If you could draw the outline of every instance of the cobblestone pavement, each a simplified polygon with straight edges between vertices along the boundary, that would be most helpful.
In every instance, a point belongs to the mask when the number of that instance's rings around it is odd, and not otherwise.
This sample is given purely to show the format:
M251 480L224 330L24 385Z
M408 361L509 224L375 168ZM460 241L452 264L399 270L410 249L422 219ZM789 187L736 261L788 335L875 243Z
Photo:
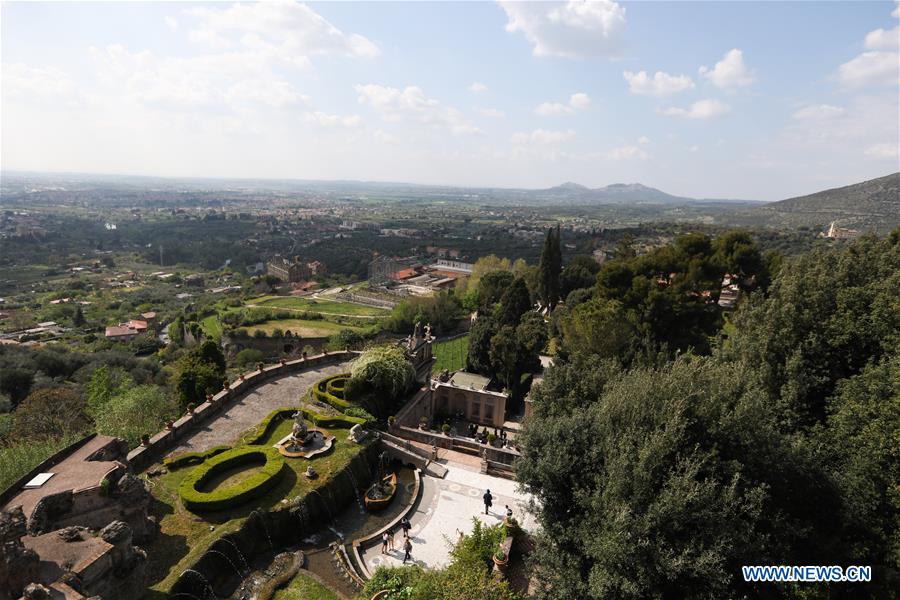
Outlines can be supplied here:
M231 444L236 441L240 434L257 424L272 411L278 408L299 406L300 397L307 392L311 385L323 377L348 371L350 362L341 362L271 380L257 387L229 406L198 430L183 440L170 454L177 454L189 451L203 451L217 445Z
M473 525L472 519L477 518L486 525L493 525L502 521L505 514L505 505L509 505L524 528L531 531L536 530L536 522L533 516L525 511L529 497L516 491L516 482L484 474L453 463L444 463L449 471L444 479L437 479L423 474L423 493L421 501L411 516L412 562L424 568L441 568L450 562L449 550L462 533L470 532ZM371 573L380 565L400 566L404 557L402 531L395 535L395 550L383 556L380 552L380 544L365 550L362 557ZM490 489L493 497L493 505L488 515L484 515L483 495L486 489Z

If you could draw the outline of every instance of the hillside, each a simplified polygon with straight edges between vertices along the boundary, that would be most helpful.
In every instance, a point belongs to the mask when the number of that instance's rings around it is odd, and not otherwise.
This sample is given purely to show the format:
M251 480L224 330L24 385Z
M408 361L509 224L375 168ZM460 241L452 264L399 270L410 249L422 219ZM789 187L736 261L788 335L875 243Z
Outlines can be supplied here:
M864 231L873 231L883 234L900 225L900 171L887 176L843 187L826 190L803 196L787 199L748 209L744 208L730 215L724 215L721 220L729 224L780 227L807 227L825 229L831 221L836 221L839 226Z

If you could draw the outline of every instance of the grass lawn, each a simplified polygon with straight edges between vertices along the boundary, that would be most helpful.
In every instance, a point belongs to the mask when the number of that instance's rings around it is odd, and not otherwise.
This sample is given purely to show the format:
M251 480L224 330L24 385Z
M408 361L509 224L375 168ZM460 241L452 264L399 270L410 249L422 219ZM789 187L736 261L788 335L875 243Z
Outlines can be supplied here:
M200 321L201 328L205 335L217 340L220 339L222 332L222 327L218 317L218 315L209 315Z
M320 427L321 431L336 437L332 452L309 461L302 459L285 459L289 468L280 483L262 497L255 499L240 507L224 511L196 514L184 509L178 494L178 486L194 466L176 470L154 478L148 478L153 496L150 512L160 523L160 532L146 548L149 557L148 572L149 591L147 599L164 598L181 573L193 563L213 542L224 534L238 529L254 509L266 510L278 504L282 499L300 497L325 484L340 471L362 450L362 446L345 441L349 430L342 428L331 429ZM260 445L266 447L290 433L293 423L290 418L281 422ZM317 479L310 481L302 474L311 463L319 474Z
M246 303L268 308L278 308L316 312L324 314L334 314L354 316L387 316L388 312L386 309L333 300L328 300L297 297L288 297L267 296L250 301Z
M272 320L253 326L245 328L251 336L256 330L262 330L269 336L276 328L285 331L290 330L293 334L298 334L302 337L327 337L342 330L347 329L361 332L366 330L366 327L355 326L339 324L321 320L287 319L280 320Z
M272 600L339 600L338 596L311 577L301 572L294 578L286 588L276 591Z
M444 369L447 369L452 372L461 369L465 368L466 360L468 352L469 336L467 335L449 341L433 343L433 353L436 359L432 371L438 373Z

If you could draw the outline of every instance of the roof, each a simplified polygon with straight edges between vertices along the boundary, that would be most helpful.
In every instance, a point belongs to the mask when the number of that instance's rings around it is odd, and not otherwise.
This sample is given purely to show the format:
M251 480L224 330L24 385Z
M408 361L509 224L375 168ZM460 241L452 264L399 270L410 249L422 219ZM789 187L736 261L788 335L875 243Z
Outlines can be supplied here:
M137 335L138 332L134 329L126 327L120 326L108 326L105 331L105 337L115 337L130 336Z
M413 268L406 268L396 272L392 276L393 279L397 280L401 280L413 277L419 273Z
M474 389L482 391L486 389L490 383L490 379L480 375L463 371L457 371L451 378L449 383L454 386L462 388Z
M133 320L128 321L125 326L136 330L147 329L148 325L146 321L140 320Z
M158 313L150 311L152 312L146 312L141 314L140 316L148 320L154 319L157 315L157 314Z

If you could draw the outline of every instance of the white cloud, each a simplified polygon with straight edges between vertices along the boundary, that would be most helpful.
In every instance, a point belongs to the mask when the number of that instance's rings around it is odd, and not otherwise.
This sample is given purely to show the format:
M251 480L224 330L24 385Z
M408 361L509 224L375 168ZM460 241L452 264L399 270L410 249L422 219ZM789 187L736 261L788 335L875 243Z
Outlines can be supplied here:
M730 111L730 107L726 104L718 100L712 99L704 99L692 103L688 108L672 107L661 110L661 114L692 119L708 119L723 115Z
M201 7L185 10L187 14L197 18L199 22L190 32L191 41L208 44L214 47L237 47L247 51L264 54L269 59L296 66L307 66L311 57L329 55L370 58L379 55L379 48L363 35L344 33L306 5L293 2L262 2L249 4L234 4L226 8Z
M606 153L606 158L613 160L630 160L639 159L641 160L649 158L649 154L639 147L632 145L627 145L615 148L614 148Z
M484 84L480 82L473 82L468 88L470 92L479 93L484 92L488 90L488 87Z
M179 24L178 20L171 16L166 16L165 21L169 29L174 32L178 30Z
M616 55L619 47L619 37L625 26L625 9L611 0L569 0L565 3L515 2L504 1L500 3L508 18L506 31L512 33L521 32L532 45L534 56L555 56L572 58Z
M541 144L554 144L569 140L575 137L575 131L570 129L568 130L553 130L537 129L530 132L518 132L513 135L511 139L512 143L519 145L530 143Z
M839 117L847 113L844 108L826 104L819 105L809 105L796 110L792 115L794 119L806 119L821 120Z
M575 93L570 97L569 104L573 108L581 110L585 109L589 107L591 103L589 96L585 93Z
M896 18L900 18L900 0L897 0L895 8L890 15Z
M891 159L896 159L900 154L900 145L897 143L883 143L881 144L876 144L871 146L865 150L865 154L874 158Z
M881 51L868 51L839 66L837 78L840 83L849 87L857 87L872 84L897 85L900 80L898 76L898 66L900 59L900 53Z
M454 135L482 133L480 129L470 123L459 110L442 105L436 100L427 98L422 89L417 86L408 86L402 90L397 88L375 84L355 85L359 103L369 105L380 114L385 121L391 122L412 121L432 126L447 127Z
M22 63L3 63L2 68L2 91L4 95L45 100L70 96L74 89L73 83L66 74L56 68L37 68L28 66Z
M651 139L646 136L640 136L637 140L639 144L646 145L651 143Z
M492 108L486 108L476 107L474 110L476 113L482 116L492 118L503 118L505 115L504 111L498 109Z
M865 48L872 50L897 50L900 45L900 26L896 26L890 30L885 30L881 28L872 31L868 33L864 41Z
M319 111L305 112L302 118L305 123L314 125L325 128L352 128L359 127L362 123L361 117L357 115L347 115L345 116L333 114L329 114Z
M716 86L720 88L727 89L745 86L752 84L755 80L753 73L748 70L744 64L742 51L738 49L732 49L711 69L705 66L700 67L699 72L702 76L708 79Z
M651 78L645 70L637 73L624 70L623 75L629 85L630 92L637 94L664 97L695 87L692 79L685 75L672 75L658 70Z
M591 103L589 96L584 93L576 93L570 96L569 102L565 104L557 102L545 102L537 106L534 111L537 114L543 116L550 116L574 114L578 110L583 110L589 107Z

